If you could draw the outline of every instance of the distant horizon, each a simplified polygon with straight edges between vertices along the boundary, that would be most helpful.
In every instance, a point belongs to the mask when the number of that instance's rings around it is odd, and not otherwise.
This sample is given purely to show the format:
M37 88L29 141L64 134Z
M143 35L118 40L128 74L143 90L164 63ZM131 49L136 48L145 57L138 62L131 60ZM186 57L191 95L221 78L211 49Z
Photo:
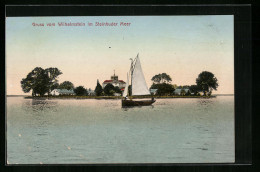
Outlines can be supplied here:
M138 52L148 88L152 85L151 78L155 75L161 73L166 73L171 76L172 80L171 84L182 85L196 85L196 79L201 71L208 71L213 73L218 80L219 84L217 91L213 90L213 94L234 94L234 19L233 15L202 15L198 16L96 16L74 17L6 17L6 95L29 95L32 93L23 93L20 82L30 72L36 67L41 67L45 69L49 67L57 67L63 74L58 77L59 83L66 81L72 82L75 87L80 86L94 90L98 79L101 85L104 80L108 80L114 73L118 75L118 79L126 81L126 76L130 66L130 58L134 58ZM94 24L97 22L102 23L118 23L118 26L89 26L89 22ZM59 26L58 22L77 23L85 23L85 26ZM47 26L47 23L52 23L57 26ZM129 24L120 25L121 22ZM44 23L44 27L39 25Z
M227 94L211 94L214 96L215 95L219 96L224 95L230 95L234 96L236 94L231 94L225 93ZM31 96L27 94L23 94L25 95L5 95L8 96Z

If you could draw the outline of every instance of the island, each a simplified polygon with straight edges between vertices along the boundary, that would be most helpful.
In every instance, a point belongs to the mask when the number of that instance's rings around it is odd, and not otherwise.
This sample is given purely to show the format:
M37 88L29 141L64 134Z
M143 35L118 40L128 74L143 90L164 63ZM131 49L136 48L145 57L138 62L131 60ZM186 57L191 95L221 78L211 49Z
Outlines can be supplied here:
M24 98L30 98L39 99L39 98L58 99L56 98L65 99L122 99L122 94L126 86L125 81L119 79L119 77L115 73L111 76L110 80L106 80L101 84L97 78L97 84L94 90L90 88L88 89L83 86L79 86L75 87L73 83L69 81L65 81L60 84L57 77L63 73L57 68L50 68L44 69L40 67L35 67L21 82L21 86L24 92L27 93L32 92L31 96L27 96ZM206 71L202 71L198 76L195 81L196 84L192 85L182 85L172 84L172 79L169 75L165 73L161 73L154 75L151 79L153 83L152 84L149 89L151 95L131 96L131 85L128 86L129 98L195 98L212 98L217 97L212 95L212 90L217 90L218 86L218 81L214 74L210 72Z

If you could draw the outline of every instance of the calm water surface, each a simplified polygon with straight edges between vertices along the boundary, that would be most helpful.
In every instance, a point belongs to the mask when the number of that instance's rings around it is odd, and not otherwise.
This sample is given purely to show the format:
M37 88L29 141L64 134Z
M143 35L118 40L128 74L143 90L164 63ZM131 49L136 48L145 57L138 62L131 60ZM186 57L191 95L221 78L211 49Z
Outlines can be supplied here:
M128 108L121 108L121 100L103 100L85 99L81 100L67 99L37 100L25 99L22 97L7 97L7 159L9 164L58 164L105 163L195 163L199 162L203 163L214 162L234 162L235 157L234 136L234 96L218 96L217 98L207 99L192 99L188 98L166 99L157 99L153 106Z

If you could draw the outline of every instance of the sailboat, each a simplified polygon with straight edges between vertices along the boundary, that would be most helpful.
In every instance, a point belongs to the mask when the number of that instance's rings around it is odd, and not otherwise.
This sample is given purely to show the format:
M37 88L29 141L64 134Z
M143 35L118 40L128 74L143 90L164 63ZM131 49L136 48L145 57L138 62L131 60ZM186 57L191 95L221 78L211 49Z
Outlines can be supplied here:
M139 57L139 53L135 59L132 59L131 57L131 65L129 73L127 73L127 81L125 89L123 93L122 104L122 106L147 106L153 104L155 101L153 97L151 100L137 100L129 99L128 86L129 88L129 76L130 74L131 82L131 88L132 96L145 95L150 95L150 91L148 89L144 76L141 65Z

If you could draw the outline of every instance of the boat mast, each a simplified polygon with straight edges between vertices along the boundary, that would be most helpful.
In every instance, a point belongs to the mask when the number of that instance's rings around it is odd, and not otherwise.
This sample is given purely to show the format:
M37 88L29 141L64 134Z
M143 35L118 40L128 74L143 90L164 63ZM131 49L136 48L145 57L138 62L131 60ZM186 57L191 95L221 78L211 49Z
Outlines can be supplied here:
M137 56L138 58L139 52L134 60L131 58L130 57L131 63L130 71L131 77L131 94L132 92L132 81L133 73L135 65L134 62L136 62ZM131 95L132 97L132 94Z
M131 66L130 70L131 80L131 94L130 97L132 94L132 81L133 67L133 59L131 57Z

